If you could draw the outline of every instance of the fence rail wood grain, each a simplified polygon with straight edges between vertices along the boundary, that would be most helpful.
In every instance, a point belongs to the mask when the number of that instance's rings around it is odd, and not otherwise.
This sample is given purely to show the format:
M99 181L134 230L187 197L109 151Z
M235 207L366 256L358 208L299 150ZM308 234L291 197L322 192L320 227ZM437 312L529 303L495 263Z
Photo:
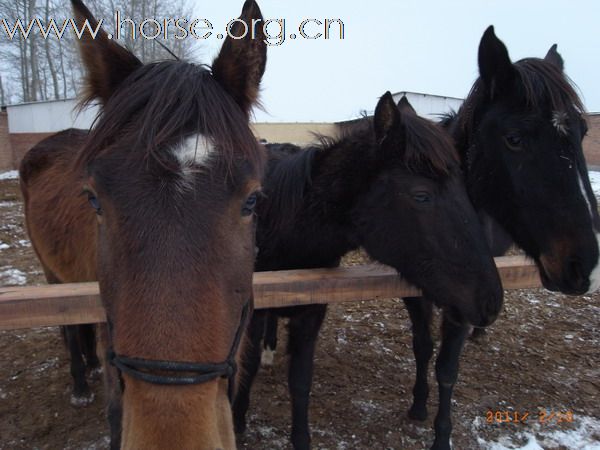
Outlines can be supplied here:
M336 303L352 301L371 300L419 295L419 290L405 281L391 268L375 264L343 268L260 272L254 274L255 308L283 307L319 303ZM105 314L99 296L98 284L94 282L18 287L10 287L0 288L0 330L101 322L105 321ZM541 286L539 276L534 263L520 256L496 258L496 263L505 289L533 288Z

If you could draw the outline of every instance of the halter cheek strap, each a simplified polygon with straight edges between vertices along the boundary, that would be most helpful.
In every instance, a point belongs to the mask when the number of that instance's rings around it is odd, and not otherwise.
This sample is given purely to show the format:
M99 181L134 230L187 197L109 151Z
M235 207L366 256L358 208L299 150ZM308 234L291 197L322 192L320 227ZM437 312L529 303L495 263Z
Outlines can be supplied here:
M245 329L251 302L247 301L243 308L239 327L236 332L232 346L226 360L221 363L201 363L144 359L119 355L111 348L108 353L109 362L119 369L120 373L125 373L135 378L148 383L160 385L192 385L204 383L220 377L229 379L228 392L229 399L231 403L235 392L234 379L237 369L235 356L239 347L243 333ZM168 375L155 373L157 371L168 371L174 374ZM182 375L178 373L185 373L188 375Z

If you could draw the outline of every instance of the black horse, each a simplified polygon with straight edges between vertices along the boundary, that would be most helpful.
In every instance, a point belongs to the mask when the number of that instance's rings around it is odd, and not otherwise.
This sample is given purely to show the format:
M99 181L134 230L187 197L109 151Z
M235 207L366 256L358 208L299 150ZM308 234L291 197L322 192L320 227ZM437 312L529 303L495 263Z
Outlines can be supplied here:
M544 59L526 58L513 64L503 43L495 36L493 27L489 27L482 37L479 49L479 77L458 113L443 122L457 143L469 196L484 226L486 237L495 257L504 254L513 242L523 249L537 264L544 285L547 289L577 295L596 290L600 283L598 236L600 225L596 200L591 188L581 144L587 130L581 102L563 71L563 61L554 44ZM450 449L451 428L451 396L458 374L458 361L468 329L444 315L442 341L436 365L436 372L439 389L439 407L435 422L435 440L432 449ZM430 331L432 310L431 303L421 298L406 298L405 302L412 322L414 351L417 369L413 403L408 414L412 419L423 420L427 417L428 367L434 349Z
M313 268L337 266L344 253L362 246L375 259L396 269L450 315L467 325L484 326L494 321L502 306L502 291L498 276L477 217L468 199L463 182L458 159L449 137L440 127L417 116L405 98L397 106L388 92L378 102L373 120L365 120L339 140L325 140L321 146L304 149L288 144L268 146L269 161L263 196L257 206L257 241L259 249L256 265L257 271ZM244 373L233 409L236 432L245 431L251 384L259 368L265 321L268 314L289 318L289 387L292 400L292 442L295 449L309 449L308 408L316 340L326 312L326 305L311 305L268 310L255 311L249 327L250 340Z

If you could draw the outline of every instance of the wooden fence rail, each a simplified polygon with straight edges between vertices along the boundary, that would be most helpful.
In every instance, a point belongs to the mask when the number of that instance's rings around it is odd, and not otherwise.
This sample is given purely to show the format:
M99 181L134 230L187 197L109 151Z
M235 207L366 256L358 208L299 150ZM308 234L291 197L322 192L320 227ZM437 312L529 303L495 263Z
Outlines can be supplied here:
M379 265L367 265L344 268L261 272L254 273L255 308L281 307L319 303L336 303L350 301L371 300L419 295L419 290L400 278L393 269ZM98 285L94 282L36 286L32 287L10 287L0 288L0 330L101 322L105 321L105 314L99 296ZM495 258L505 289L540 287L540 282L537 269L531 261L519 256Z

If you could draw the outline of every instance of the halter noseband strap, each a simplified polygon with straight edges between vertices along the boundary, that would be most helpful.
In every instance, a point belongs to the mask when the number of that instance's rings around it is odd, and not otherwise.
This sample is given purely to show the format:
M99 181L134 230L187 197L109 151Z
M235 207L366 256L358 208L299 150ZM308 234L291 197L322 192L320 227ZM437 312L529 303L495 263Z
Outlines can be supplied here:
M201 363L144 359L118 355L110 348L108 357L111 364L118 368L120 372L125 373L139 380L158 385L192 385L204 383L220 377L229 379L228 395L231 402L234 391L234 385L233 378L237 371L237 365L235 358L243 333L245 329L251 302L249 300L243 307L239 326L237 330L227 359L221 363ZM151 372L162 371L175 372L175 374L165 375ZM194 373L194 375L179 375L177 372Z

